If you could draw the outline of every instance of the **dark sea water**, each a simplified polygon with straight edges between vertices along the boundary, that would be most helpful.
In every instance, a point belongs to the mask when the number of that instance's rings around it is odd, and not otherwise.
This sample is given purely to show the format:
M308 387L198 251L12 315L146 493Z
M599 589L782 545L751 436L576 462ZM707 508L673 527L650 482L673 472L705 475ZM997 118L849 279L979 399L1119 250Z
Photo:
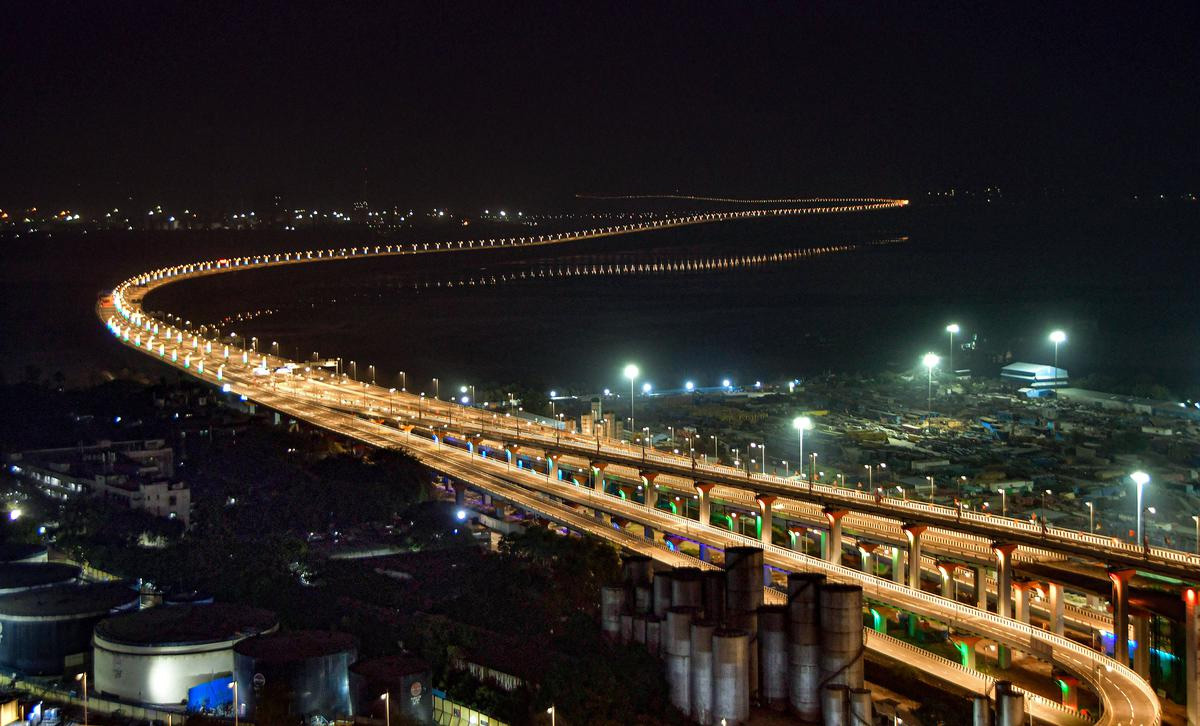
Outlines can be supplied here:
M445 384L505 382L582 390L621 386L620 367L634 360L657 388L679 387L685 379L711 386L725 376L742 383L834 372L913 368L926 350L947 353L946 323L957 322L964 328L956 343L974 342L974 350L957 350L955 364L988 373L1009 359L1051 362L1047 333L1061 327L1070 337L1060 350L1060 364L1075 376L1095 373L1152 379L1179 389L1200 382L1200 205L1167 205L1064 207L1060 205L924 207L870 214L741 222L664 231L519 251L343 262L228 275L174 285L151 296L148 306L201 322L222 322L223 330L279 343L285 354L336 356L357 361L361 378L372 364L381 383L407 370L410 390L430 389L433 375ZM19 346L6 334L6 375L19 376L15 366L32 357L45 370L115 365L113 345L95 332L90 306L98 290L150 264L308 246L296 237L213 234L47 240L17 262L13 285L5 293L5 322L35 343ZM559 275L614 265L621 274ZM853 249L803 256L799 252L832 245ZM722 261L727 265L719 270L675 270ZM774 261L729 260L775 255ZM659 265L659 271L637 271L637 265Z

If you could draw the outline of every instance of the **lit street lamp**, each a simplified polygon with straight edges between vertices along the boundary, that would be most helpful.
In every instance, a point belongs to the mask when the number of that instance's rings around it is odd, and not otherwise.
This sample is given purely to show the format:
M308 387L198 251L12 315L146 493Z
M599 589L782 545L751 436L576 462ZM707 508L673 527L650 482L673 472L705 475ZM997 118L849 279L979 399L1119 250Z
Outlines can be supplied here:
M932 371L938 365L940 358L934 353L930 352L925 354L922 360L923 364L927 369L928 373L927 402L927 411L931 417L932 411L931 401L932 395ZM930 422L927 416L926 425Z
M83 672L75 676L75 679L82 682L84 716L83 725L87 726L89 718L88 707L87 672Z
M793 427L797 430L798 438L798 460L801 471L801 476L803 476L803 464L804 460L803 449L803 439L805 430L810 430L814 427L811 418L804 416L799 416L794 419L792 423ZM810 478L810 491L812 487L812 482Z
M385 702L385 726L390 726L390 692L386 692L379 697Z
M710 435L709 438L712 439L713 445L713 455L715 463L719 463L718 448L718 439L717 435Z
M1140 544L1143 540L1142 510L1143 508L1143 491L1144 487L1150 480L1150 476L1141 470L1133 472L1130 476L1135 483L1137 488L1137 543Z
M1094 503L1090 501L1085 502L1089 510L1089 533L1095 533L1094 516Z
M240 713L240 708L238 690L238 685L236 680L234 680L227 686L233 689L234 694L233 699L233 706L235 726L238 726Z
M1054 374L1055 378L1055 385L1057 388L1058 372L1058 355L1059 345L1067 340L1066 333L1061 330L1054 330L1049 336L1050 341L1054 344L1054 366L1055 370Z
M953 361L954 351L954 338L955 334L959 333L961 329L959 325L955 323L950 323L945 329L949 336L949 340L950 344L949 349L949 365L952 377L954 376L954 365Z
M631 391L630 402L630 406L631 416L630 414L631 430L634 420L634 411L635 383L640 373L640 371L637 365L630 363L625 366L623 372L625 377L630 380Z

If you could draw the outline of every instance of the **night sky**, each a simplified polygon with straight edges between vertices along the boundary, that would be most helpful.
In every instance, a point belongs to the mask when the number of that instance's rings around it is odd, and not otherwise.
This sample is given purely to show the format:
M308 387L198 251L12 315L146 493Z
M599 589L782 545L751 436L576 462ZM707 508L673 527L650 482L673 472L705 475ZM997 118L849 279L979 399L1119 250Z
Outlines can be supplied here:
M580 191L917 195L932 188L1000 186L1013 193L1050 187L1120 193L1197 192L1200 163L1199 5L1195 2L1002 4L730 3L390 3L373 8L357 4L31 2L7 5L0 21L0 207L33 204L107 204L127 198L196 204L263 203L277 193L295 205L345 203L364 196L374 202L553 205Z

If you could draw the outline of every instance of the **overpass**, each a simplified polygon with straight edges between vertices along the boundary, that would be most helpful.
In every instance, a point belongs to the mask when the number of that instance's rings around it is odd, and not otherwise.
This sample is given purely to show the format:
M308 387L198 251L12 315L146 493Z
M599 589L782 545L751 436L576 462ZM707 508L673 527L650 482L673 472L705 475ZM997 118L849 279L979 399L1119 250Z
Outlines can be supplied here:
M865 200L828 206L705 214L542 237L313 250L191 263L148 272L125 281L99 303L98 314L121 341L189 373L282 412L373 444L413 449L413 430L426 430L440 449L447 435L485 440L511 451L523 447L540 450L551 463L564 456L585 458L601 471L610 465L636 469L652 480L660 475L691 482L702 513L708 510L713 490L743 491L753 496L769 525L776 500L817 507L829 515L831 541L841 537L841 519L849 513L881 523L900 524L909 545L908 583L889 583L839 564L841 548L827 547L827 560L807 557L763 540L768 559L786 569L823 570L838 578L866 583L879 599L1048 658L1096 688L1104 702L1103 723L1159 723L1162 710L1149 686L1127 666L1059 635L1042 631L1013 618L1010 583L1014 550L1083 557L1113 565L1118 623L1122 622L1120 599L1122 574L1139 569L1195 580L1200 558L1167 549L1139 550L1104 537L1054 528L1045 531L1012 520L913 501L879 499L851 490L748 473L734 468L572 434L496 414L345 380L272 375L272 371L291 362L255 351L231 349L226 343L148 316L140 306L147 292L175 281L239 270L367 257L530 246L745 218L871 210L904 205L903 200ZM990 541L997 566L999 613L991 613L919 590L923 540L944 537ZM717 546L742 543L745 537L711 526L711 517L693 520L644 505L622 504L621 515L679 536L695 535ZM442 458L433 465L465 481L497 463L463 451L469 465L452 467ZM547 470L541 494L571 499L570 486L559 483ZM1195 607L1189 607L1189 678L1194 692Z

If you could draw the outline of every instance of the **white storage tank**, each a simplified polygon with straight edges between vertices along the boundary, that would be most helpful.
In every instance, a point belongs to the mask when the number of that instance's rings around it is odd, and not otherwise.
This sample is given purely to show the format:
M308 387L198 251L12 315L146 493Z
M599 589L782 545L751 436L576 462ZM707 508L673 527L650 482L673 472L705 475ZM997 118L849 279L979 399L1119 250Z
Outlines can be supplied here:
M161 606L106 619L96 625L93 640L94 687L98 693L140 703L165 705L187 703L189 689L222 677L230 677L234 669L234 645L244 639L278 629L277 617L269 611L233 604Z

